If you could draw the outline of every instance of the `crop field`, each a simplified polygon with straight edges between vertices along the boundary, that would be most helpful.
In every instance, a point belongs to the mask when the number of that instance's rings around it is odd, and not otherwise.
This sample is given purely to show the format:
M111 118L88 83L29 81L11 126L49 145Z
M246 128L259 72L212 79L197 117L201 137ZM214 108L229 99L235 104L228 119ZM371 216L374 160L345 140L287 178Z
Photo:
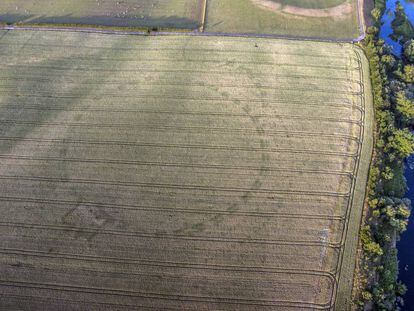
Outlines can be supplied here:
M360 35L359 28L357 0L282 0L278 1L272 0L236 0L232 1L224 0L207 0L206 32L237 33L272 34L305 37L342 38L356 38Z
M131 36L18 30L0 34L0 309L73 310L282 310L333 310L336 301L343 306L350 295L359 225L372 144L372 111L366 63L362 53L354 45L290 40L196 36Z
M31 24L88 24L107 26L134 27L151 27L178 28L195 29L200 26L204 8L204 0L125 0L121 1L109 0L58 0L50 1L46 4L41 0L2 0L0 3L0 22Z

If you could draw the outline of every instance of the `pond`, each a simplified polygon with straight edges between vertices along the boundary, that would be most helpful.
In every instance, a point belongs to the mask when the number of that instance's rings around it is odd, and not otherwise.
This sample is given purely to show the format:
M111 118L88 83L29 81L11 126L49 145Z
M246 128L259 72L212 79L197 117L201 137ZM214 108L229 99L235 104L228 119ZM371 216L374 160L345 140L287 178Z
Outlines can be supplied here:
M408 291L404 298L405 304L403 310L408 311L414 310L414 209L413 209L408 228L406 232L401 235L401 240L397 243L399 264L399 277L402 282L407 285ZM380 36L388 45L392 46L394 54L400 55L402 48L400 44L389 37L393 31L391 25L391 23L394 18L394 13L397 1L395 0L387 0L386 7L386 11L382 19L382 25L380 31ZM407 160L405 172L405 176L409 189L407 196L413 203L414 207L414 155ZM400 2L405 9L406 14L411 22L414 23L414 2L410 2L409 0L400 0Z

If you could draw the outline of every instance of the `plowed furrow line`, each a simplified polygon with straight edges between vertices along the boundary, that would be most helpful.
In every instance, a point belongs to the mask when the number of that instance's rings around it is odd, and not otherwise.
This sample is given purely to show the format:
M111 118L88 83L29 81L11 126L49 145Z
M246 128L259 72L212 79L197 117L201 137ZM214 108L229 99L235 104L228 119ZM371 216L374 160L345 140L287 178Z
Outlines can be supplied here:
M147 67L141 67L134 69L116 69L114 68L110 69L102 67L91 67L87 66L83 67L77 66L66 66L68 67L58 66L34 65L20 64L0 63L0 66L10 68L28 68L28 71L33 71L41 69L65 71L69 71L73 70L80 71L118 72L127 72L142 73ZM333 66L311 65L300 65L293 63L256 62L238 62L232 61L227 63L221 64L222 66L227 65L235 66L240 65L253 65L252 68L263 65L267 67L272 67L276 66L283 67L289 67L309 69L331 69L337 71L343 71L348 72L351 70L359 70L359 68L349 68L345 66L341 67ZM203 66L204 68L210 66L209 64L214 63L213 68L218 65L218 60L207 60L195 59L191 60L161 59L147 58L149 59L139 59L139 64L153 62L159 63L160 62L171 63L171 61L184 63L184 67L188 63L192 63L199 64L201 63L208 64Z
M81 300L71 299L67 299L56 297L51 298L49 297L18 294L4 294L0 292L0 297L3 296L3 301L9 298L13 298L19 301L20 306L22 300L29 300L29 306L33 308L32 302L37 300L38 301L47 302L48 307L52 306L56 301L60 301L65 303L65 307L71 304L77 304L81 303L84 307L92 305L106 306L110 306L116 310L121 307L123 308L127 308L127 310L143 310L147 309L158 310L171 310L175 311L179 310L182 311L182 309L174 309L165 307L159 308L161 307L155 307L147 306L136 304L113 303L92 301Z
M323 175L347 176L353 179L352 172L329 170L322 170L301 169L260 166L237 166L225 165L203 164L181 163L154 162L148 161L125 160L111 159L97 159L77 158L55 157L40 157L9 154L0 155L0 159L8 159L34 161L57 161L68 162L85 163L108 164L130 165L143 166L175 167L177 167L207 169L234 170L256 171L267 172L284 172L305 173Z
M260 86L254 85L246 86L241 84L239 85L231 85L227 86L222 84L212 85L207 85L203 83L198 84L192 83L187 83L183 84L182 82L176 83L162 83L158 81L155 83L151 82L147 83L140 83L140 86L148 86L155 87L153 86L175 87L180 86L185 88L192 87L210 87L219 89L220 88L244 89L265 90L277 91L282 93L287 91L294 92L305 92L316 93L331 94L336 95L338 94L351 96L354 95L360 95L362 91L340 91L336 89L326 89L313 87L313 88L308 87L304 88L298 87L291 88L285 87L281 87L280 85L268 86ZM9 85L0 85L0 89L6 90L0 92L4 93L10 92L14 93L20 89L14 84ZM106 96L134 97L136 95L124 95L122 91L118 91L117 93L102 93L99 95ZM65 95L63 94L58 94L59 95ZM144 91L147 89L143 89Z
M206 96L200 97L191 97L174 95L174 96L155 94L147 94L143 95L137 94L133 96L128 96L123 94L119 94L116 97L148 100L148 98L152 98L158 101L188 101L207 102L211 105L222 105L224 101L230 104L239 103L252 103L265 104L269 107L277 107L280 105L293 105L317 107L320 109L321 105L325 107L348 107L352 109L357 109L363 112L363 107L350 104L349 99L343 98L338 98L338 102L342 102L340 104L331 102L323 102L314 104L311 102L304 103L303 100L290 100L288 104L286 101L282 101L276 102L273 98L270 102L264 99L250 99L233 97L231 100L223 97L210 97ZM84 101L91 101L95 102L100 99L108 99L108 96L100 95L95 95L88 98L80 95L72 95L74 96L51 94L47 93L43 94L30 93L24 94L19 91L18 95L14 94L7 94L7 96L21 98L21 97L36 98L59 99L59 100L66 99L81 99ZM160 113L173 113L184 114L187 112L167 111L160 111ZM193 112L189 113L193 115Z
M253 128L237 128L221 127L185 126L168 126L160 124L141 124L143 125L132 123L113 123L109 124L105 123L90 123L62 122L40 122L24 120L10 119L0 119L0 123L7 124L29 125L42 126L70 127L105 128L114 128L143 129L163 131L191 132L204 133L211 131L212 132L244 133L253 134L259 134L269 136L277 136L281 134L286 134L300 136L321 137L319 136L328 137L343 138L353 140L358 140L358 137L351 136L347 135L322 133L314 133L303 131L277 131L265 128L261 128L257 129ZM343 119L323 118L316 118L291 115L273 115L274 118L289 119L289 118L296 119L322 121L327 121L337 123L359 124L361 121Z
M51 73L47 76L56 78L54 79L46 78L43 76L29 76L31 75L20 76L16 75L12 76L1 76L0 72L0 81L13 81L48 82L55 83L57 78L62 78L64 83L65 82L77 83L76 79L84 77L83 75L75 75L72 73L68 73L63 76ZM306 79L304 80L315 79L317 81L323 80L324 81L340 81L346 83L358 84L360 82L346 77L341 78L339 77L328 77L309 75L288 75L290 74L283 75L255 72L255 77L265 77L280 78L284 79L288 78L295 79ZM146 69L145 73L170 73L176 76L178 72L187 75L191 73L207 75L220 75L221 78L224 74L223 71L202 70L186 69L179 69L171 70L167 69L163 70L156 70ZM82 84L93 85L97 84L101 85L106 83L109 84L134 84L140 82L139 80L117 81L113 81L105 79L99 80L98 78L91 82L87 81ZM231 77L238 76L246 76L246 73L242 72L231 72Z
M304 305L315 308L325 308L326 304L320 304L298 301L291 301L271 299L254 299L240 298L220 297L200 296L190 295L168 294L152 292L143 292L111 288L105 288L82 286L78 286L63 284L48 283L19 281L0 279L0 286L21 287L40 289L45 289L57 291L68 291L72 292L96 294L132 297L137 297L151 299L173 300L191 302L230 304L236 304L262 306L300 306Z
M215 270L220 271L243 272L263 273L284 274L312 275L317 276L323 276L329 278L333 282L335 282L333 273L329 271L302 269L298 269L263 266L229 265L207 264L200 264L189 262L161 261L157 260L150 260L134 258L99 256L64 253L49 253L44 251L8 248L0 248L0 253L21 256L25 256L56 259L64 259L80 261L102 262L107 263L122 264L139 265L166 268L185 268L199 270Z
M259 113L246 114L248 113L240 113L209 111L183 110L182 111L172 110L136 109L122 108L123 109L118 108L114 109L108 104L108 108L99 108L88 105L87 107L71 107L55 105L51 106L47 106L45 101L41 104L35 105L20 104L20 101L15 103L9 101L7 105L0 105L0 109L15 110L26 110L49 111L83 112L96 112L119 113L134 113L157 114L180 115L211 116L240 117L263 118L272 118L274 114ZM323 106L331 108L344 108L352 113L352 110L356 109L360 111L361 107L353 105L343 104L331 104ZM278 108L276 107L286 104L281 102L279 103L274 102L273 104L268 106L267 108ZM309 107L320 109L320 105L310 103L304 108L309 109ZM304 105L300 103L292 103L290 101L288 105ZM198 101L210 101L207 99L201 99ZM53 97L38 97L43 98L51 99ZM179 101L179 99L170 99L173 101ZM86 102L91 99L85 98ZM194 99L186 99L190 101ZM223 102L227 102L227 100L223 100Z
M235 188L194 185L172 184L137 182L117 181L112 181L95 179L65 178L59 178L43 176L4 175L0 175L0 180L14 180L23 181L46 182L62 183L81 184L106 185L113 186L132 187L155 188L186 190L217 192L233 192L245 194L247 193L260 194L285 194L308 195L315 196L338 197L349 197L349 193L345 192L313 191L288 190L268 189Z
M284 85L283 83L290 85L303 85L304 81L297 81L293 83L286 77L272 82L273 84L269 83L265 84L261 83L247 83L231 81L230 83L224 81L220 84L214 83L192 82L195 80L188 81L180 79L180 82L169 82L173 78L167 79L164 76L163 80L159 79L152 81L148 77L146 80L128 81L115 81L101 80L103 81L96 80L83 83L81 85L88 85L92 87L100 86L101 87L118 85L127 86L150 86L154 85L171 86L182 86L182 85L194 87L228 88L245 89L254 89L258 90L263 89L273 89L280 88ZM0 87L12 88L19 84L15 81L30 82L36 82L37 85L51 84L56 83L56 80L38 78L40 79L33 78L35 79L7 80L0 79L0 81L11 81L11 84L1 83ZM334 80L326 79L326 83L322 83L323 79L318 79L312 82L309 77L304 77L309 87L317 85L320 86L332 86ZM70 79L66 75L62 82L68 85L74 84L78 85L78 81ZM347 81L347 84L351 85L350 81ZM355 83L356 85L360 86L359 84ZM283 91L286 88L282 88ZM361 93L361 90L357 91Z
M11 222L0 222L0 226L6 227L27 229L32 230L40 230L59 231L80 233L79 232L92 234L121 236L125 236L158 239L184 240L195 241L204 241L224 243L256 244L269 245L294 245L299 247L302 246L321 246L333 248L338 248L342 246L337 243L324 242L318 241L285 240L281 239L280 240L239 238L228 238L209 236L195 236L172 234L162 234L131 231L119 230L113 230L101 228L94 229L92 228L78 227L58 225L34 224Z
M205 52L208 53L213 52L219 54L230 54L232 57L236 53L252 55L269 55L290 56L294 56L316 58L331 59L335 61L339 60L343 61L348 56L350 60L354 59L349 55L338 54L334 56L334 54L324 55L297 53L282 53L265 51L247 50L245 51L241 49L236 50L228 49L221 49L195 48L191 48L191 51L195 51L201 53ZM153 52L166 51L173 52L171 55L175 57L177 52L183 53L183 47L179 46L176 48L161 48L163 47L151 48L138 44L132 48L110 47L97 47L82 45L61 45L53 44L47 45L28 43L26 47L41 47L49 49L54 48L60 48L64 49L68 48L85 49L97 49L115 51L136 51L138 47L145 47L145 51ZM114 58L106 57L98 57L96 58L103 61L136 60L136 58L126 58L118 57ZM7 42L7 46L21 46L21 44L11 42ZM82 59L95 61L95 57L89 57L81 56ZM34 49L27 49L25 55L31 56L29 55L37 56L37 54L28 54L27 51L36 50ZM9 56L11 55L2 53L0 56ZM77 60L78 56L76 56Z
M216 145L174 144L148 143L140 142L116 141L105 141L85 140L63 139L26 138L25 137L0 137L0 141L11 141L18 142L22 141L33 142L58 143L67 144L103 145L133 146L148 147L169 148L192 149L219 150L256 152L273 153L311 154L314 155L325 155L354 158L359 155L356 153L351 153L335 152L311 150L303 150L295 148L290 149L286 148L259 148L249 147Z

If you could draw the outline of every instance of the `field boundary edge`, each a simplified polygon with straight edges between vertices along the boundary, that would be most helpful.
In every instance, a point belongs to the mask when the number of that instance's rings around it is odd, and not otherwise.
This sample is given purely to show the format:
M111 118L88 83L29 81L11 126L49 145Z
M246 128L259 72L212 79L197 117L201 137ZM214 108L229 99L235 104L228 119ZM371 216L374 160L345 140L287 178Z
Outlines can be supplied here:
M366 32L366 27L364 19L364 0L356 0L356 8L359 36L356 38L341 38L317 36L301 36L273 34L241 33L221 32L205 32L205 26L207 21L208 9L208 0L200 0L200 16L199 20L200 24L198 28L194 29L184 28L161 28L152 29L149 27L124 27L75 24L77 25L65 24L11 24L0 22L0 30L18 30L41 31L53 31L80 32L104 34L123 35L159 36L174 35L205 36L232 37L262 38L275 39L281 39L303 41L328 42L345 43L356 43L361 41L365 38Z

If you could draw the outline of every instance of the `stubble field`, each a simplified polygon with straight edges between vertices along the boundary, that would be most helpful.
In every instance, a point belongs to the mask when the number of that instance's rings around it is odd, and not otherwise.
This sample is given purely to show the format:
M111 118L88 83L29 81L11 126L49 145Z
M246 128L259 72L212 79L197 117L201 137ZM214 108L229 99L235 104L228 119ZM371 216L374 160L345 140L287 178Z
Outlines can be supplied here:
M354 255L370 155L372 110L364 83L365 60L353 45L282 40L187 36L141 37L31 31L0 32L0 206L2 218L0 222L0 301L3 308L112 310L116 309L227 310L265 310L332 309L340 297L349 297L348 275L353 273Z

